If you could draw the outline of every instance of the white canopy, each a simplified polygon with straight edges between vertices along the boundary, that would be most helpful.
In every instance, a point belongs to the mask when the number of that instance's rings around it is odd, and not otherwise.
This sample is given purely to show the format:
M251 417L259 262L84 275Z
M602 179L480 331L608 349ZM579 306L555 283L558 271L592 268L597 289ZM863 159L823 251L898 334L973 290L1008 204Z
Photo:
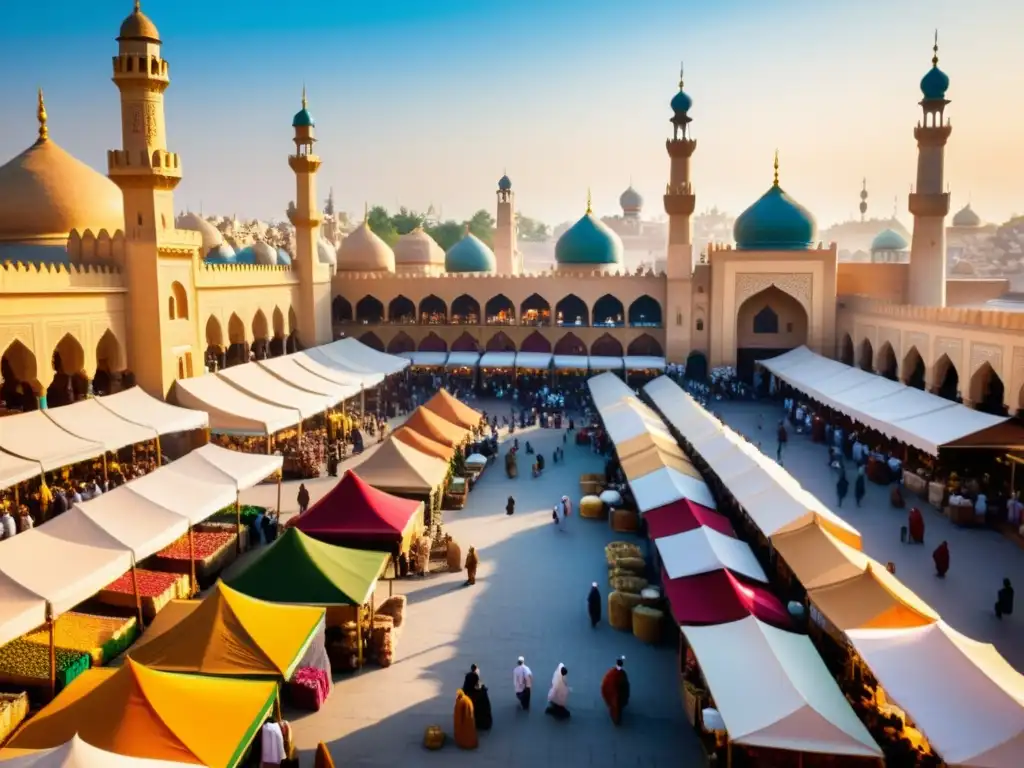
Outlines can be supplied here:
M625 368L628 370L664 370L666 366L666 361L664 357L644 356L627 356L623 358Z
M461 351L450 353L445 366L449 368L458 367L476 367L481 355L477 352L468 352Z
M667 376L661 376L644 385L644 390L665 419L675 427L684 438L694 445L700 440L721 433L723 428L721 422L697 403L674 381Z
M294 387L325 398L334 405L358 395L362 388L361 382L355 379L344 385L319 376L300 364L294 355L289 355L257 361L257 364L278 378Z
M272 405L248 395L214 373L202 376L176 380L174 388L174 397L180 405L205 411L209 414L211 431L220 433L250 435L269 435L300 423L302 417L299 410Z
M327 356L342 361L351 360L358 366L368 371L388 375L401 371L408 367L409 362L405 359L378 351L353 338L344 338L319 347Z
M599 410L604 427L615 444L620 443L646 433L662 435L674 443L674 439L660 418L650 409L634 397L629 397L615 404Z
M929 625L908 629L857 629L847 631L847 637L891 699L905 710L947 764L983 768L1018 768L1024 764L1024 678L991 645L974 641L940 621Z
M613 373L608 372L591 377L586 383L596 407L600 411L610 407L627 398L635 398L635 392L618 376Z
M444 352L415 351L401 353L397 355L410 361L412 365L419 366L442 367L446 364L448 353Z
M772 627L751 616L728 624L686 627L685 632L726 726L730 740L738 744L797 752L872 757L882 757L881 751L850 706L809 638Z
M661 560L670 579L694 576L723 569L727 569L756 581L767 583L768 579L750 547L744 542L707 527L701 527L693 530L657 539L656 543Z
M588 356L574 355L560 355L556 354L554 357L554 367L558 370L587 370L589 366L589 360Z
M484 353L480 359L478 364L480 368L512 368L515 364L516 352L496 352L490 351Z
M283 467L283 457L279 455L252 454L228 449L209 443L191 452L188 456L201 459L228 476L235 482L238 491L246 490L265 480Z
M219 468L196 450L179 459L133 481L123 486L152 504L162 507L188 519L193 524L201 522L223 508L235 503L240 489L234 477Z
M6 489L24 481L42 474L42 466L38 462L20 458L4 452L0 451L0 489Z
M196 768L195 763L181 763L126 756L104 751L85 742L76 734L71 740L60 746L50 749L25 751L19 750L17 756L4 760L0 756L0 761L4 768Z
M337 402L325 397L301 390L285 382L254 362L226 368L214 374L243 392L257 399L273 405L298 410L304 420L324 412Z
M610 356L589 356L588 361L590 370L621 370L623 367L623 358Z
M550 367L553 357L552 353L522 352L516 354L515 364L517 368L536 369L547 369Z
M320 377L344 386L359 383L365 388L374 387L383 381L384 375L342 365L321 352L318 347L286 356L295 360L297 364Z
M1 572L0 573L0 646L5 644L33 630L46 622L47 614L46 601Z
M685 475L670 467L665 467L633 480L629 484L641 513L660 507L685 498L697 504L713 509L718 508L710 490L704 482L695 478Z
M881 433L934 455L945 445L1005 422L1007 418L983 413L934 395L820 356L804 346L760 363L776 376L809 396Z
M96 402L121 418L133 423L151 429L161 435L165 435L205 428L209 427L209 418L206 412L179 407L153 397L137 386L111 395L94 398Z
M121 418L112 411L104 407L95 399L86 399L67 405L42 411L49 419L66 432L83 439L101 443L109 453L134 444L155 440L159 436L155 430Z
M0 417L0 449L19 457L40 464L44 470L49 471L101 456L105 451L104 444L77 437L63 430L40 411L33 411Z
M30 591L49 602L55 616L65 612L96 593L130 569L132 565L132 551L112 536L79 510L72 509L41 525L0 542L0 572Z
M130 483L73 506L73 511L83 514L112 537L132 551L136 563L158 552L187 533L190 521L185 517L141 496L133 490Z

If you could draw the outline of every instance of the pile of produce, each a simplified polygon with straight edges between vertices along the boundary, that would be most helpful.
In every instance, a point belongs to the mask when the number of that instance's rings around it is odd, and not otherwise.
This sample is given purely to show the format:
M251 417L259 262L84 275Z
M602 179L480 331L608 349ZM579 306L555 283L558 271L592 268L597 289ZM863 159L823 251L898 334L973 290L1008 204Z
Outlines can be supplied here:
M126 649L135 639L138 633L137 620L133 618L129 619L108 617L74 612L69 612L61 615L56 621L54 633L56 648L88 654L93 666L100 666L114 658ZM22 638L25 642L44 647L48 651L50 640L50 629L42 628L26 635Z
M241 505L241 522L243 526L249 527L260 513L266 515L266 508L252 505ZM224 523L234 525L236 522L236 511L234 505L230 505L216 512L209 520L209 522L216 523Z
M216 553L226 545L234 542L235 534L224 532L213 533L207 532L192 532L193 546L195 560L199 561L207 559ZM158 557L162 558L187 561L190 557L189 536L186 534L158 553Z
M635 607L640 604L640 598L638 594L626 593L615 591L609 594L608 601L608 622L613 628L622 631L631 631L633 626L632 612Z
M330 689L330 683L324 670L311 667L300 667L295 673L287 688L290 700L293 706L308 711L318 711L326 699Z
M322 468L326 462L326 454L323 439L318 435L303 434L293 449L289 457L289 469L302 478L314 478L319 477Z
M606 560L609 566L614 566L616 561L621 558L633 557L638 558L642 558L642 551L638 545L628 542L616 541L608 544L605 548Z
M332 669L343 671L353 671L358 668L358 633L356 621L349 621L342 624L340 628L332 628L328 630L327 641L327 649Z
M26 718L29 710L29 700L26 692L14 694L8 694L0 693L0 743L3 743Z
M646 566L642 557L620 557L615 560L614 564L614 568L627 571L632 574L641 576L645 574Z
M395 629L400 628L404 622L404 611L407 605L407 595L395 595L383 601L376 611L377 615L390 616L393 620Z
M43 685L50 679L49 647L27 642L23 639L18 639L0 647L0 681L28 685ZM90 658L87 653L56 647L57 687L62 688L82 673L90 668Z
M388 667L393 663L394 647L394 620L389 616L377 615L373 617L370 644L370 656L380 667Z
M152 598L161 597L170 588L174 589L172 599L187 599L189 595L188 578L180 574L169 573L140 569L136 569L134 582L131 571L126 573L110 584L105 587L103 591L116 592L134 597L135 591L135 581L137 581L139 595L143 598Z

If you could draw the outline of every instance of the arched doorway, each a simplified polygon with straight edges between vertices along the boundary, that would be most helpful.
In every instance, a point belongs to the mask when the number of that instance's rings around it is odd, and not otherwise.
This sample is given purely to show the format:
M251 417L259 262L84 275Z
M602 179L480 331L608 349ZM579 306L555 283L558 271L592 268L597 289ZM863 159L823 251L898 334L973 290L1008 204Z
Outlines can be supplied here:
M229 318L228 333L229 345L226 354L225 366L228 367L248 362L249 358L249 347L244 324L237 314L233 313Z
M285 352L286 336L284 315L279 306L275 306L272 315L272 331L273 335L270 341L269 348L270 357L282 356ZM349 310L351 313L351 305L348 305ZM332 313L334 308L332 304Z
M857 365L862 370L869 373L873 373L874 353L873 346L868 339L864 339L861 343L860 348Z
M623 347L620 341L606 333L597 339L591 346L590 355L597 357L623 357Z
M538 331L533 331L523 342L519 351L531 353L552 353L552 348L551 341Z
M263 310L257 310L253 318L252 325L253 341L251 349L256 359L261 360L269 357L269 349L270 333L269 324Z
M1005 389L1001 378L987 361L978 368L971 379L969 397L976 410L986 413L1001 416L1007 415L1007 409L1004 404L1005 396Z
M892 381L898 381L898 366L895 354L891 344L885 342L878 353L875 369L881 376Z
M641 296L631 303L628 310L628 322L631 327L661 327L663 323L661 305L653 298L646 294Z
M385 352L385 347L382 341L373 331L362 334L358 340L363 344L379 352Z
M447 324L447 315L448 309L446 303L436 295L430 294L421 301L419 306L420 324L425 325L442 325Z
M933 379L934 394L955 402L960 402L959 389L959 376L955 366L947 355L943 354L933 366Z
M807 343L808 333L808 316L802 304L789 294L772 285L745 300L737 312L737 343L736 366L737 376L748 383L753 382L756 362L771 358Z
M404 353L409 353L415 351L416 347L415 343L411 337L404 332L400 332L388 342L386 349L387 354L398 355Z
M551 325L551 307L548 301L539 295L535 293L522 302L520 309L521 325L538 327Z
M498 332L487 341L485 348L487 352L515 352L516 348L512 339L503 332Z
M586 346L579 337L572 333L567 333L554 344L554 355L575 356L587 356L588 352Z
M346 324L353 322L353 309L351 303L345 298L341 296L335 296L332 302L332 319L335 324Z
M623 327L625 324L625 313L622 302L617 298L609 294L605 294L596 301L594 305L592 314L594 326L609 327Z
M446 353L448 351L447 344L444 340L434 332L431 332L418 343L418 352Z
M516 313L515 306L511 300L502 293L493 297L486 302L484 313L486 325L515 325L516 321Z
M368 295L358 301L355 308L355 319L358 324L377 324L383 322L384 318L384 307L382 302L373 296Z
M14 410L29 411L38 409L37 394L39 390L37 363L35 356L20 340L14 339L0 357L0 373L3 379L0 385L0 396L7 408Z
M855 365L855 357L853 341L849 334L844 334L841 342L839 356L840 362L852 367Z
M478 300L467 294L462 294L452 301L451 308L451 324L458 325L476 325L480 324L480 306Z
M709 373L707 358L702 352L696 351L692 351L688 356L685 364L684 377L689 380L700 382L708 381Z
M108 328L97 343L96 352L97 367L93 379L93 393L100 396L111 394L113 390L113 375L124 369L124 364L121 346L114 334Z
M57 407L69 404L88 395L89 381L84 371L84 351L78 340L70 333L64 335L55 347L51 360L54 373L53 380L47 390L47 407Z
M920 390L924 390L926 385L926 368L922 357L916 347L912 346L905 355L901 369L901 377L903 381L907 386Z
M570 294L557 303L555 309L555 322L557 326L590 326L589 311L585 302L574 294Z
M659 342L650 335L645 333L637 337L628 344L626 352L626 356L643 357L664 357L664 352L662 347Z
M478 340L468 332L464 332L451 344L451 352L480 352L480 346Z
M226 350L222 327L216 316L212 315L208 318L205 329L206 349L204 358L207 370L218 370L226 367Z
M388 308L388 321L393 324L416 324L416 306L412 301L403 295L399 295L390 302Z
M293 307L289 307L288 314L288 336L286 340L285 347L287 353L294 353L302 350L303 348L298 332L298 321L297 316Z

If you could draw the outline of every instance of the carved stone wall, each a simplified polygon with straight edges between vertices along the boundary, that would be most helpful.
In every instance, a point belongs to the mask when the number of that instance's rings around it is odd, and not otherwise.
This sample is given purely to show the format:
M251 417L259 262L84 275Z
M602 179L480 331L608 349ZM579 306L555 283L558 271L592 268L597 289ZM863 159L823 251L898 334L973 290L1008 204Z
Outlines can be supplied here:
M795 274L791 273L740 273L736 275L735 304L737 311L748 298L768 288L773 286L795 298L803 307L809 319L812 315L812 275L808 273Z
M961 339L940 336L935 339L935 346L933 352L933 358L929 366L930 370L940 359L945 354L959 373L963 370L963 347Z
M912 347L915 348L923 361L927 361L929 357L929 339L927 334L919 332L905 332L904 337L902 355L904 359ZM900 362L902 366L902 358Z
M979 368L987 362L1001 379L1003 378L1002 349L999 345L976 343L971 344L971 353L968 378L972 378Z

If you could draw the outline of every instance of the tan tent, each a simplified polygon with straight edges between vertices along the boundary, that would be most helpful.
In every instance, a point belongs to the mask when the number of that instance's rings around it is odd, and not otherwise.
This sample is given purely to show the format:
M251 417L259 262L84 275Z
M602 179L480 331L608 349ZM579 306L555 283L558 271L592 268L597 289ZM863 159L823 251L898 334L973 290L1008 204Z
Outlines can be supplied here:
M446 389L440 389L423 407L450 422L469 430L473 429L479 426L483 417L481 413L463 403L453 396Z
M816 523L812 522L796 530L778 534L771 539L776 550L805 589L811 590L842 582L862 574L868 566L869 559L865 554L841 541Z
M365 481L380 490L396 494L428 495L432 491L442 485L447 475L449 466L447 462L420 452L416 449L392 437L387 440L371 455L357 467L358 474Z
M633 481L653 472L666 468L674 469L681 474L689 476L698 480L703 480L698 470L684 457L680 457L664 452L656 447L641 453L635 454L628 458L620 461L623 472L629 481Z
M442 443L435 441L408 427L403 426L393 433L393 438L406 444L427 455L446 461L450 461L454 453L455 449Z
M618 442L615 446L616 453L619 459L623 461L635 455L655 449L667 454L685 459L685 453L674 440L656 432L644 432L636 437Z
M808 591L808 596L821 613L838 629L844 632L855 629L903 629L924 626L939 621L939 616L928 605L877 562L868 558L869 562L865 570L853 578L825 587Z
M458 446L465 442L469 435L467 430L449 421L424 407L418 407L403 425L431 439L449 446Z

